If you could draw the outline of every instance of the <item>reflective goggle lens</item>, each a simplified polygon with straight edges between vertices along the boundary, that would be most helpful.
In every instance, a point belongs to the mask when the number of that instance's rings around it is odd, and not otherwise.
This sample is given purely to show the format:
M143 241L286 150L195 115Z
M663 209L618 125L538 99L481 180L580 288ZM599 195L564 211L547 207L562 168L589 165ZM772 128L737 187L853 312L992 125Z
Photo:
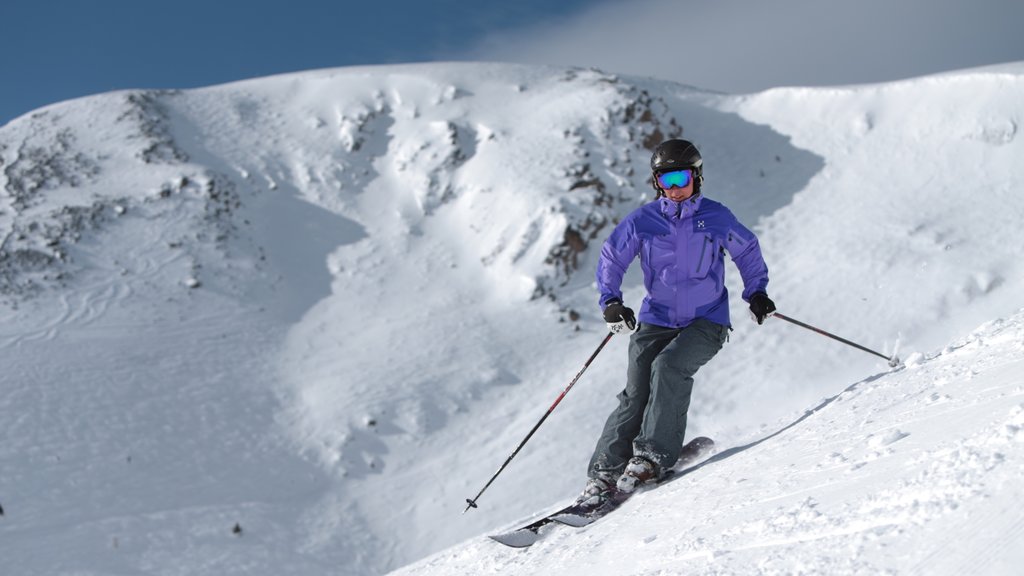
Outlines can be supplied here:
M674 187L686 187L691 182L692 176L691 170L679 170L657 174L658 182L663 189L668 189Z

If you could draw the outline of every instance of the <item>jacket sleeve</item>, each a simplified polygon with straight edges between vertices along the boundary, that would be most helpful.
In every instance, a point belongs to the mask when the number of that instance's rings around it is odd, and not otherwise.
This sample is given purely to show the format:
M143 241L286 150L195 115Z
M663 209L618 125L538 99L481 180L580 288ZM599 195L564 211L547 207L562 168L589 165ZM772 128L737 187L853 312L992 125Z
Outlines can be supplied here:
M769 280L767 266L763 258L757 237L733 217L733 222L727 233L725 246L730 255L740 272L744 286L742 297L744 301L748 301L753 294L759 292L767 293L767 285Z
M621 285L624 276L629 266L639 253L640 245L632 219L625 219L613 231L602 247L597 267L596 278L600 296L599 304L603 309L610 300L622 300Z

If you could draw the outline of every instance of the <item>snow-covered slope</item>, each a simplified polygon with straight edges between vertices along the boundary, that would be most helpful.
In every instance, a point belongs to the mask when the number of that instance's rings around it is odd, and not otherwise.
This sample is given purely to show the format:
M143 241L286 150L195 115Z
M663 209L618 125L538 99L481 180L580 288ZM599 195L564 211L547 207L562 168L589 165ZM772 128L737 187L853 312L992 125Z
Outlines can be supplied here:
M913 407L927 423L941 417L942 393L929 405L932 373L956 354L934 351L1000 316L999 338L1020 341L1020 218L1021 66L969 71L882 85L833 89L781 89L748 96L719 95L676 84L575 70L473 63L324 70L181 92L120 92L54 105L0 127L0 357L3 361L0 464L0 551L17 573L381 573L467 539L469 543L411 569L441 572L526 564L554 569L582 550L570 534L554 538L527 559L496 550L479 535L554 504L579 489L592 443L622 381L625 342L616 338L533 440L468 515L462 509L580 367L604 334L592 285L596 248L614 221L650 197L646 165L654 142L681 134L698 142L706 159L707 194L724 201L760 233L773 278L770 290L782 311L873 347L921 354L900 374L862 381L886 368L876 359L777 321L755 330L734 293L733 341L702 373L691 411L692 433L715 436L728 456L649 499L668 497L692 482L741 502L800 492L777 516L793 520L783 539L820 527L806 498L831 506L820 523L860 517L850 509L879 488L873 470L927 473L927 462L905 445L938 452L1019 416L1019 389L983 400L962 424L918 445L929 424L888 446L888 429L855 418L895 421ZM770 510L760 504L737 508L728 525L699 524L709 546L661 535L653 541L703 553L763 541ZM959 536L952 527L907 513L892 522L905 540ZM980 347L975 360L1020 377L1012 343ZM652 520L628 509L587 533L640 530ZM995 478L1019 470L1019 436L1009 436ZM822 539L817 567L854 565ZM889 566L867 531L859 557L873 566ZM861 416L838 416L839 405L860 397ZM739 571L756 564L756 547L728 567ZM670 566L674 553L661 549L648 566ZM634 274L625 294L635 304L643 294ZM832 482L854 488L819 494L815 487ZM878 451L887 466L856 467ZM855 423L847 449L834 434ZM798 475L798 470L831 459L832 465ZM659 519L677 525L688 512ZM1011 386L995 374L990 388Z
M657 490L637 495L617 512L582 530L553 525L541 530L547 537L525 551L508 548L481 537L395 572L399 574L751 574L1016 574L1023 559L1024 518L1019 511L1024 492L1019 480L1024 471L1024 309L1005 320L988 323L931 355L914 354L901 371L868 377L809 407L803 414L775 422L737 442Z

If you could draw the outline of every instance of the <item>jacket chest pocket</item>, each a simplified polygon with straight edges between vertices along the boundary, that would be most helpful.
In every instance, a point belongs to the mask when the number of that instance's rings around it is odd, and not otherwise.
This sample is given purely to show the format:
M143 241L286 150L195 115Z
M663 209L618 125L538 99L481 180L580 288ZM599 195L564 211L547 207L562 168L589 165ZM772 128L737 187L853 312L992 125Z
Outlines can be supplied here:
M676 266L676 238L670 234L653 234L644 239L641 246L641 259L645 274L649 274L652 281L666 284L670 284L677 279Z
M717 253L715 241L711 234L699 234L694 237L689 249L690 261L690 274L691 278L705 278L710 271L714 263Z

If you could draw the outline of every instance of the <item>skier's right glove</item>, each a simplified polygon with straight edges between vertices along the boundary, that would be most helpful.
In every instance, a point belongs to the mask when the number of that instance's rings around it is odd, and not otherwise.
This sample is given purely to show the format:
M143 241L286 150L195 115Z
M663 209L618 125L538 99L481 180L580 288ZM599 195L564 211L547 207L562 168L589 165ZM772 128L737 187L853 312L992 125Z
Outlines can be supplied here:
M623 305L622 301L612 300L606 304L604 311L604 318L610 331L615 334L626 333L634 333L637 329L637 322L633 310Z

